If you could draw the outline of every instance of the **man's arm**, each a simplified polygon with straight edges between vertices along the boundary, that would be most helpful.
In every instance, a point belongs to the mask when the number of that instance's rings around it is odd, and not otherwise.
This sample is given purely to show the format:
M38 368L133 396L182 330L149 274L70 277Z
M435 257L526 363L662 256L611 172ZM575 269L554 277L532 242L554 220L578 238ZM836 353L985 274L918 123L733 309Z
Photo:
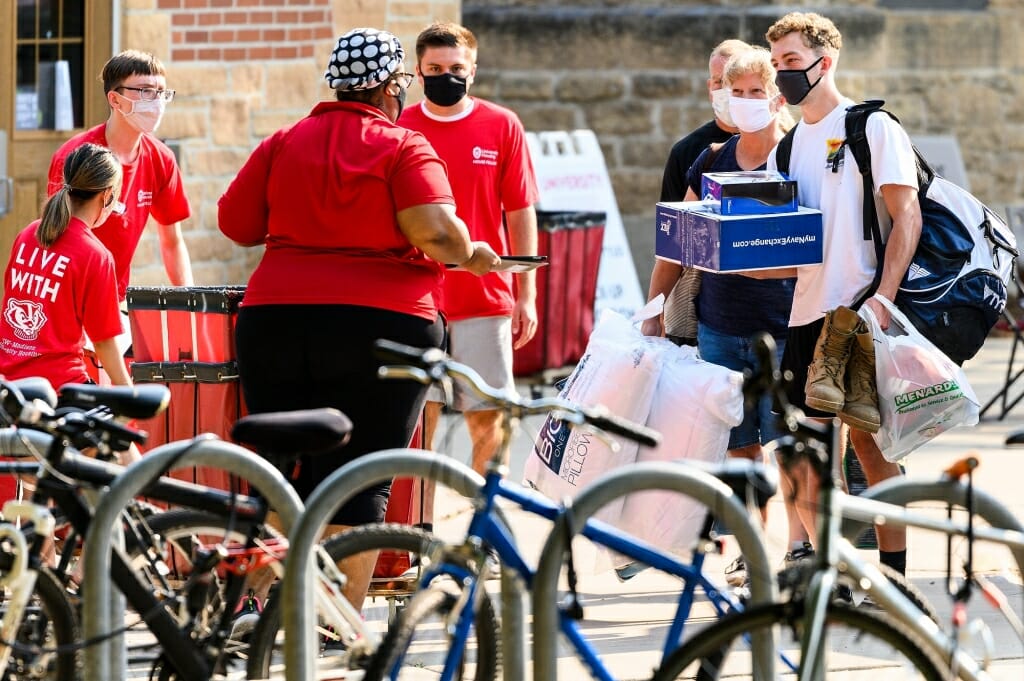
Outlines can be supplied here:
M180 229L180 223L165 225L157 223L161 255L170 283L175 286L193 286L194 282L189 253Z
M538 321L536 307L536 275L534 271L516 274L517 294L512 317L513 349L519 349L528 343L536 333ZM506 216L510 241L511 255L536 255L538 242L536 213L532 205L525 208L507 212Z
M892 217L892 229L886 246L881 280L877 292L893 302L900 284L903 280L918 244L922 227L922 219L917 189L906 185L886 184L880 188L883 200L889 213ZM869 298L866 304L870 306L882 329L887 329L890 321L890 313L879 303Z

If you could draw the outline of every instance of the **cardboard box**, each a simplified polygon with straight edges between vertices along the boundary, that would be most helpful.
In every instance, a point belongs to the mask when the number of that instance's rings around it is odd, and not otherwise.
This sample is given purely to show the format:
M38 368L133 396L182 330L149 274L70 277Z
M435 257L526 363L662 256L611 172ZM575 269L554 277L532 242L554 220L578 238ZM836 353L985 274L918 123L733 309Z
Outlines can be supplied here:
M723 215L758 215L796 212L798 208L797 199L797 183L776 171L737 171L735 172L705 173L702 177L701 194L704 201L717 201L720 205L719 212Z
M656 258L676 262L682 262L681 239L681 215L680 206L689 206L696 207L703 206L702 202L674 202L672 203L657 203L656 208L656 215L655 254Z
M823 256L821 211L801 207L795 212L765 215L723 215L713 212L705 202L657 203L656 256L707 271L720 272L767 269L821 264Z

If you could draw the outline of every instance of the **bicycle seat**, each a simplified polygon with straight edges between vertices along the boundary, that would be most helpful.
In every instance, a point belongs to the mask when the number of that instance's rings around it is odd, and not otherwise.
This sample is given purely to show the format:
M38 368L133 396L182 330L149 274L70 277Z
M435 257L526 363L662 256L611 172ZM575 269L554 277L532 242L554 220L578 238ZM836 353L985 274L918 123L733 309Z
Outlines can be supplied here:
M236 421L231 430L231 438L240 444L252 447L262 455L294 460L302 455L323 453L340 447L348 441L352 428L352 423L342 412L332 408L313 409L248 415Z
M24 398L29 401L38 399L53 408L57 406L57 396L51 385L47 379L40 377L29 377L27 378L17 379L11 382L21 393Z
M134 419L149 419L161 413L168 407L170 399L170 390L163 384L149 384L130 386L104 386L71 383L61 386L59 390L59 405L90 409L100 406L108 407L113 415Z
M734 494L742 501L747 500L752 490L758 507L763 509L767 504L769 499L776 493L778 486L778 474L774 469L759 465L752 465L747 459L733 459L725 461L710 471L731 488Z

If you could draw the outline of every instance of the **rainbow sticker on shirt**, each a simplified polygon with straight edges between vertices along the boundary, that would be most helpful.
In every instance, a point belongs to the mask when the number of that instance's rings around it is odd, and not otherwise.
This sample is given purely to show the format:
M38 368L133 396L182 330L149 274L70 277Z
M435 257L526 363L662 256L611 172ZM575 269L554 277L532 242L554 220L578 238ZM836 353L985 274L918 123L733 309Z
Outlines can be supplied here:
M845 140L839 139L831 138L826 141L827 149L826 167L832 169L835 173L843 161L843 155L842 151Z

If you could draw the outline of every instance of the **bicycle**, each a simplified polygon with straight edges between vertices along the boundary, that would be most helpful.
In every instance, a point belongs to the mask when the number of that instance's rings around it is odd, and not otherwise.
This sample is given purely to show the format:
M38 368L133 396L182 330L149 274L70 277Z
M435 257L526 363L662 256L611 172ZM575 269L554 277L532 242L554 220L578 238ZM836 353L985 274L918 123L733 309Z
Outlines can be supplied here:
M774 363L773 341L767 336L759 341L764 372L762 379L783 406L783 422L793 435L780 442L778 454L783 462L808 461L819 477L819 535L814 560L786 575L790 597L783 602L759 606L723 618L699 632L672 654L654 676L654 681L694 678L704 680L733 676L759 678L744 643L750 632L767 631L779 634L780 646L796 656L795 671L799 679L833 678L840 670L857 666L852 653L865 651L864 636L876 641L870 652L871 677L948 679L952 670L964 681L989 678L980 665L959 647L956 633L947 634L915 604L884 578L877 567L862 558L840 531L840 522L847 513L867 522L884 522L1004 543L1018 551L1024 548L1024 535L1019 530L983 529L913 513L902 507L865 498L850 497L837 488L834 454L838 429L833 423L819 424L802 419L802 414L785 400L784 378ZM864 591L883 609L882 613L865 612L833 601L832 592L841 574ZM961 467L959 463L948 471L944 483L953 489ZM847 639L833 635L843 627L848 628ZM847 535L855 534L862 526L849 528ZM911 483L892 483L908 490ZM856 639L856 650L847 644Z
M471 368L448 359L442 352L403 347L381 341L378 345L388 360L411 366L391 366L381 369L382 377L397 377L444 384L457 377L504 414L502 444L488 468L464 542L456 546L437 545L427 559L418 590L367 666L365 679L395 678L404 663L403 656L425 619L436 617L448 623L441 679L453 678L458 672L482 602L489 599L482 585L487 547L494 547L503 568L530 586L534 572L521 555L508 528L495 518L497 499L510 501L528 512L553 521L563 512L561 507L536 492L505 481L503 460L508 454L513 430L521 416L552 413L571 424L592 427L652 445L657 436L647 429L616 418L599 409L588 409L559 398L524 399L517 394L500 392L488 386ZM713 583L702 571L705 553L716 550L708 523L688 562L637 540L606 524L594 520L583 527L582 533L595 543L684 580L677 608L662 651L666 655L680 640L698 588L703 591L718 615L741 607L739 600ZM752 525L746 509L732 498L731 490L707 471L691 466L682 472L719 493L722 508L735 503L729 522L741 540L757 544L743 551L767 574L765 551L757 538L759 530ZM562 610L562 629L598 680L612 678L576 622L582 610L575 596L575 572L570 562L570 600ZM775 480L762 468L745 461L710 470L734 479L736 486L754 485L774 490ZM479 680L493 678L494 663L480 664L481 655L498 647L487 640L484 628L476 627L477 663L473 678Z
M129 525L132 551L112 551L109 575L163 648L153 667L153 674L165 678L203 679L225 672L228 660L242 648L229 640L234 606L240 599L246 575L257 555L271 550L262 539L267 503L259 499L155 475L144 491L147 497L188 507ZM53 632L43 648L28 651L48 663L35 665L44 678L76 679L79 649L120 634L123 628L103 632L99 640L78 641L77 628L58 579L40 562L40 547L52 528L52 518L44 503L51 499L80 536L86 534L94 517L80 487L111 485L131 469L79 455L71 443L85 441L111 448L145 438L113 420L111 414L145 419L166 406L167 390L162 386L144 386L133 389L65 386L61 394L68 402L106 405L103 409L54 414L47 404L27 401L16 386L0 380L0 391L6 411L17 414L20 427L0 429L0 454L36 457L38 463L5 462L0 469L34 475L38 481L31 502L5 506L5 518L22 517L23 527L3 526L0 567L19 577L18 594L33 594L44 606L44 616L35 618L22 599L8 599L4 606L3 643L15 644L9 633L41 619L44 630ZM314 412L250 417L248 442L277 454L295 456L341 443L351 425L339 412ZM167 569L162 548L164 540L189 545L178 552L194 560L181 588L174 588L166 581ZM336 627L369 645L377 640L366 634L357 612L333 605ZM345 577L325 567L323 583L339 592ZM202 437L171 447L181 454L210 441ZM218 540L191 550L196 538L213 536ZM280 562L280 545L273 561ZM0 652L14 648L0 645ZM0 654L0 665L8 661Z

